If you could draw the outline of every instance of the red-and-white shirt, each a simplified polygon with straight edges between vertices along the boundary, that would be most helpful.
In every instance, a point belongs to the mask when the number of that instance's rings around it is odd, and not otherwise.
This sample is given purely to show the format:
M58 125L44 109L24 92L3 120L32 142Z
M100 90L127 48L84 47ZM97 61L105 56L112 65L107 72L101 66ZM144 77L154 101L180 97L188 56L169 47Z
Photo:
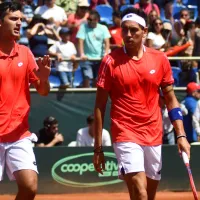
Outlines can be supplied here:
M30 100L29 83L32 83L38 80L38 79L34 73L33 70L38 68L34 58L30 50L26 47L22 45L15 43L14 48L10 55L7 55L0 51L0 142L14 142L30 135L28 123L28 116L30 108Z
M134 142L141 145L151 146L162 144L162 122L161 109L159 105L159 88L164 86L173 84L173 78L170 64L166 56L161 52L146 47L143 56L140 60L134 60L127 55L122 48L117 49L110 54L104 57L101 64L99 72L97 86L102 88L108 91L111 99L111 130L114 142Z

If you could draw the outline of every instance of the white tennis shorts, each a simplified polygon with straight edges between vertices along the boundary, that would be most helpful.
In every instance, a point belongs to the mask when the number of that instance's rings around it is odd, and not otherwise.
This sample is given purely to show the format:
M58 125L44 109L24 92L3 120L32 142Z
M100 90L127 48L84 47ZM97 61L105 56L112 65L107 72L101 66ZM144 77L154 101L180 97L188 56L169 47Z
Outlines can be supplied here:
M161 145L155 146L145 146L139 145L135 143L129 142L123 142L119 143L115 143L113 144L115 153L117 158L119 170L119 178L123 180L123 175L126 174L136 172L145 172L147 177L154 180L160 180L161 178L162 159L161 152Z
M32 140L33 141L37 141L37 138L35 134L33 134L29 137L27 137L13 143L0 143L0 181L3 180L4 169L6 168L6 171L8 176L10 180L15 180L15 178L13 174L14 172L19 170L28 169L32 170L38 173L35 157L33 150Z

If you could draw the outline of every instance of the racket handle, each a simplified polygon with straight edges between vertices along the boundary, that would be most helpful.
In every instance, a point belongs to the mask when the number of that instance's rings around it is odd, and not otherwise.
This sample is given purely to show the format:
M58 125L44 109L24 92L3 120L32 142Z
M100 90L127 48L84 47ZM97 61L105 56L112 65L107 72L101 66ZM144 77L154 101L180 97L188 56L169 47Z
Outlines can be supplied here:
M187 155L183 150L182 153L182 157L185 164L189 164L189 159Z

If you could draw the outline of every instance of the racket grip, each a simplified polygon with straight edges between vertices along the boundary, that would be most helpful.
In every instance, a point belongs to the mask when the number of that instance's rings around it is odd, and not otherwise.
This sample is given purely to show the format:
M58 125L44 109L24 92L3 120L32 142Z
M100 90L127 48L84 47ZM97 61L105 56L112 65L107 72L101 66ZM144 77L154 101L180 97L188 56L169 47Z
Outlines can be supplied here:
M182 153L182 157L185 164L189 164L189 159L187 155L183 150Z

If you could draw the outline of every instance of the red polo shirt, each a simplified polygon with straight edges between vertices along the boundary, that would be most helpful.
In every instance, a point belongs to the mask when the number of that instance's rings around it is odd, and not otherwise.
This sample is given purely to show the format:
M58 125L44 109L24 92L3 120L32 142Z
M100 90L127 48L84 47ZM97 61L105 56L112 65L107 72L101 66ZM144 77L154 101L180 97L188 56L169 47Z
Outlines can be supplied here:
M114 142L134 142L141 145L151 146L162 144L162 122L161 109L159 105L159 88L174 83L170 64L166 56L161 52L146 47L143 56L140 60L132 60L123 50L123 48L118 48L110 54L104 57L100 67L97 85L102 88L108 91L111 99L111 130Z
M38 68L34 58L30 50L26 47L22 45L15 43L14 48L10 55L7 55L0 51L0 142L13 142L23 138L30 135L28 122L28 118L30 107L30 100L29 83L33 83L33 82L38 80L38 79L33 72L33 70Z

